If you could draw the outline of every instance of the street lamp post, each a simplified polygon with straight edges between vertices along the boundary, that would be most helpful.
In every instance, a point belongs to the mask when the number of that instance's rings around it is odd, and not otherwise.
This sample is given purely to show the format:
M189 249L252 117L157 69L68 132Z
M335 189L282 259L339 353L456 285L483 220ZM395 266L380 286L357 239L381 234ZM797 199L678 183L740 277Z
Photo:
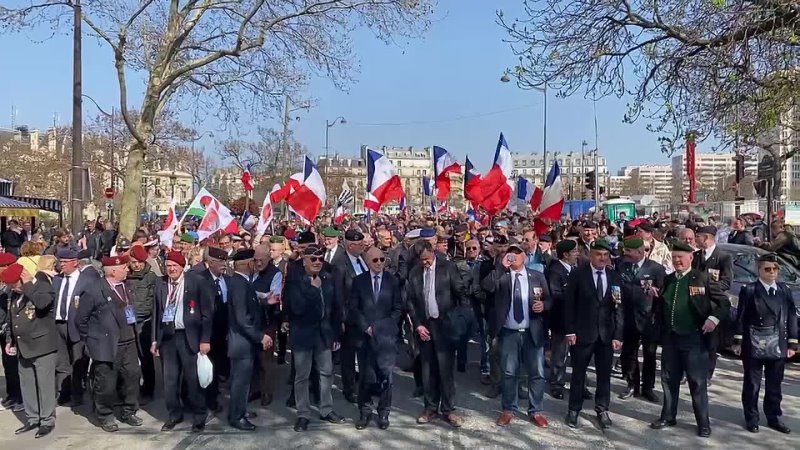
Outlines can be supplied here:
M324 180L327 190L328 178L328 167L330 166L329 151L329 129L337 124L346 124L347 122L343 116L339 116L332 121L328 121L326 118L325 141L325 161Z
M540 86L530 86L531 89L541 92L544 96L543 115L543 164L545 172L545 179L547 175L547 156L548 152L547 143L547 118L548 110L547 106L548 94L548 85L546 81ZM501 76L500 81L507 84L511 79L507 73Z

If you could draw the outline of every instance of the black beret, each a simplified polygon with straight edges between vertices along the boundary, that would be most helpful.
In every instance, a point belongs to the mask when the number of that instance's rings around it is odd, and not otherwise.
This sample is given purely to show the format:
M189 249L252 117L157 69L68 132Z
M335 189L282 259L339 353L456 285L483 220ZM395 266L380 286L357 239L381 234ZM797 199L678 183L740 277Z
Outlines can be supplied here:
M82 259L87 259L91 258L91 252L89 249L86 249L79 251L77 255L77 259L81 260Z
M552 237L548 234L544 234L540 236L539 237L539 241L544 242L552 242Z
M231 258L232 261L241 261L250 259L254 259L255 251L252 249L242 249L233 254Z
M464 233L468 231L468 225L465 223L459 223L455 225L454 230L455 233Z
M324 250L316 246L313 245L306 248L303 253L303 256L324 256L325 252Z
M309 244L314 243L316 242L316 238L314 234L309 231L305 231L300 233L297 242L299 244Z
M346 241L361 241L365 238L362 232L356 229L350 229L345 232L345 236L344 236Z
M594 229L596 229L598 226L596 222L590 221L587 221L583 222L583 228Z
M695 251L692 247L685 243L681 241L677 241L673 243L672 251L675 252L685 252L692 253Z
M208 256L215 259L222 260L224 261L228 259L228 253L224 250L220 248L216 247L209 247L208 250Z
M716 227L712 226L702 226L697 229L696 233L699 234L703 233L704 234L708 234L712 236L716 236L717 232L717 231Z
M507 245L510 243L509 242L508 238L504 235L497 234L499 235L495 235L493 239L493 243L499 245Z
M778 257L776 253L765 253L767 254L763 254L758 257L758 262L763 262L778 263Z
M652 223L648 222L643 222L637 225L637 229L639 229L649 233L652 233L655 229Z
M556 244L556 248L557 252L564 253L569 252L573 250L577 247L577 241L570 239L562 240Z

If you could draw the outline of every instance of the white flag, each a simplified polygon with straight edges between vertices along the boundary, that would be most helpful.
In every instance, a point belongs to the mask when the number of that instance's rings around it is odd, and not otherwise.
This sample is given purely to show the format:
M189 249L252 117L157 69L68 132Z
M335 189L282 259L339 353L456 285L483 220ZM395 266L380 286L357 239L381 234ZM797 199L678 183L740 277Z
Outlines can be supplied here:
M174 197L171 201L168 213L165 221L164 228L159 232L160 236L159 238L160 244L164 245L171 249L172 247L174 236L179 228L181 222L177 216L176 209L177 202Z
M270 192L266 195L260 212L258 224L256 230L256 236L259 237L263 235L274 218L274 214L272 204L271 196L282 188L279 184L275 184Z

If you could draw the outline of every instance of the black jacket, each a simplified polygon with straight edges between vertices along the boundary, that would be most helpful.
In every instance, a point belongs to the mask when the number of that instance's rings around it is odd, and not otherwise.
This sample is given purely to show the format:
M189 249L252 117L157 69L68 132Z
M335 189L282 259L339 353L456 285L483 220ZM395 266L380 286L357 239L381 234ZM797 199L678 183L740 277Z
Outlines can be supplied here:
M279 267L270 262L265 269L260 272L253 283L254 289L259 292L269 293L272 282L276 275L284 271L286 266L285 262L280 262L284 268L283 270ZM260 300L261 307L264 315L264 320L267 327L271 330L275 330L280 326L281 318L281 311L280 304L270 305L267 298Z
M190 349L195 353L199 352L199 343L211 343L213 306L212 294L204 279L194 274L184 273L183 290L183 317L186 339ZM169 287L167 279L159 279L155 286L154 309L153 314L152 341L160 345L166 333L174 333L174 325L163 323L163 317L166 305L169 298Z
M752 326L763 327L773 324L779 331L781 352L785 355L788 348L798 350L798 310L794 303L790 289L785 283L777 283L778 288L774 299L767 300L768 294L760 281L755 281L742 287L739 293L739 299L737 307L737 315L734 340L741 343L743 356L750 354L751 348L750 334Z
M719 247L716 246L709 259L705 261L703 250L699 250L694 253L694 257L692 265L693 269L708 273L711 280L720 284L720 287L723 292L729 290L733 279L733 264L731 255L720 251Z
M644 333L652 337L656 337L657 331L653 308L654 298L645 295L644 289L647 284L651 284L661 292L664 286L664 280L666 276L665 268L660 264L652 260L645 258L641 268L635 276L633 272L633 264L626 262L620 263L617 268L623 283L623 292L625 320L625 326L631 330L636 330L640 333Z
M338 342L341 334L343 319L342 303L333 278L329 272L322 271L319 275L321 282L320 288L313 287L309 276L297 274L285 285L285 305L287 317L290 325L290 337L292 344L292 348L300 350L314 350L320 342L329 349L334 342Z
M435 262L435 293L440 319L444 319L451 309L461 305L468 306L468 300L462 279L454 263L447 260L443 257L437 255ZM409 314L415 329L421 325L425 326L433 333L432 338L436 341L435 331L428 326L427 310L424 292L424 268L418 263L410 271L407 289L407 301L409 305Z
M81 271L76 285L73 289L73 297L68 300L68 310L67 321L69 338L71 342L79 342L81 338L78 331L77 322L78 308L80 300L86 290L101 280L99 273L92 267L87 267ZM53 288L55 297L54 310L54 315L57 311L57 304L60 300L63 278L62 274L53 278Z
M81 296L76 319L79 333L85 344L87 353L93 360L101 362L114 362L122 328L132 326L127 324L125 313L126 302L120 297L107 281L103 279L90 285ZM126 291L129 299L133 296L132 292Z
M489 317L492 334L496 336L503 328L512 306L513 281L509 269L494 270L491 276L485 279L485 289L494 295L494 317ZM542 288L541 298L544 304L544 312L538 314L529 309L529 330L535 346L543 346L546 339L546 332L544 320L546 312L552 308L552 299L546 279L542 273L529 269L525 269L527 275L529 304L533 306L534 287Z
M745 230L737 231L739 230L732 230L728 237L728 243L731 244L745 245L752 246L754 242L754 237L752 233Z
M239 359L253 358L261 348L261 341L266 332L266 325L264 321L264 315L252 284L242 275L235 273L227 281L228 287L228 321L229 325L228 338L228 357Z
M358 344L370 339L366 331L371 325L375 331L397 336L397 325L402 314L402 303L399 282L396 277L387 271L383 272L381 276L380 291L376 302L374 293L372 273L368 271L354 278L350 295L348 319L348 323ZM375 325L381 321L380 327Z
M50 279L44 274L38 272L35 276L36 283L24 283L22 294L11 292L8 299L8 326L12 345L16 346L21 357L30 359L49 354L57 351L58 341L58 335L55 323L55 298Z
M16 256L20 256L20 247L25 241L24 237L22 233L18 233L10 229L6 229L0 236L0 242L5 249L6 252L13 254Z
M612 340L622 341L624 332L624 296L621 304L615 304L612 300L612 290L614 286L621 290L622 281L617 273L606 267L606 274L607 284L602 301L598 301L595 285L594 275L595 271L590 264L584 264L571 271L567 284L564 296L565 334L576 334L578 345L595 343L599 338L603 343L610 344Z
M552 305L548 313L547 318L549 328L553 334L563 335L565 323L564 310L565 300L564 295L570 272L563 265L560 260L554 259L550 264L546 266L546 272L545 272L552 301ZM575 270L574 266L571 270Z

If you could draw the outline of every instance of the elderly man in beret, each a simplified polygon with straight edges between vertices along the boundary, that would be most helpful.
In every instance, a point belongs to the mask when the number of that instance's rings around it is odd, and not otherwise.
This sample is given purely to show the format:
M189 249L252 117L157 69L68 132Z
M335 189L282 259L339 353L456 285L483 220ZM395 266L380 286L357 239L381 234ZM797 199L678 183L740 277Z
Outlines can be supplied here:
M135 415L138 409L139 383L141 375L137 352L136 337L136 316L133 301L133 293L126 288L124 282L127 277L129 258L125 256L103 257L104 279L87 287L80 299L77 314L77 326L88 355L92 360L95 410L102 429L107 432L116 432L119 428L115 420L114 407L118 400L118 392L121 393L122 413L120 420L131 426L142 426L142 419Z
M731 304L718 282L712 280L708 273L692 268L693 248L681 242L675 242L672 251L672 263L676 271L666 277L664 287L657 300L656 320L660 322L662 329L661 379L664 398L660 419L650 425L654 430L675 426L681 378L685 373L689 386L699 436L705 438L711 435L708 407L707 380L709 360L706 336L713 332L722 318L727 317Z
M624 261L616 267L623 281L624 296L625 327L624 342L620 358L623 376L627 382L627 388L619 398L624 399L640 395L648 401L656 403L660 400L654 391L655 384L658 329L653 323L653 303L661 291L666 275L664 267L654 261L647 259L643 239L632 236L623 241ZM643 363L640 370L638 356L640 343L643 349Z
M207 355L211 349L212 322L214 309L205 280L193 273L184 272L186 260L182 252L170 251L166 257L167 278L156 285L154 323L151 350L152 355L161 356L163 367L165 402L169 417L162 427L160 431L170 431L183 420L184 409L192 414L192 432L199 432L204 429L206 417L205 399L197 377L197 353Z
M0 282L8 286L10 290L8 301L9 307L7 324L10 330L10 340L5 343L5 354L18 357L18 371L23 403L27 419L25 425L15 431L16 435L38 428L35 438L43 437L54 429L55 423L56 394L55 389L55 369L57 358L57 332L54 321L54 307L55 296L50 284L46 282L34 282L34 278L20 265L15 263L5 268L0 275Z
M150 351L153 325L153 312L155 297L155 290L160 278L152 271L148 260L150 255L143 245L135 244L129 253L130 257L130 271L125 283L132 295L132 300L136 314L136 320L139 358L142 370L143 380L140 393L144 403L149 403L153 396L155 385L155 366L153 356Z

